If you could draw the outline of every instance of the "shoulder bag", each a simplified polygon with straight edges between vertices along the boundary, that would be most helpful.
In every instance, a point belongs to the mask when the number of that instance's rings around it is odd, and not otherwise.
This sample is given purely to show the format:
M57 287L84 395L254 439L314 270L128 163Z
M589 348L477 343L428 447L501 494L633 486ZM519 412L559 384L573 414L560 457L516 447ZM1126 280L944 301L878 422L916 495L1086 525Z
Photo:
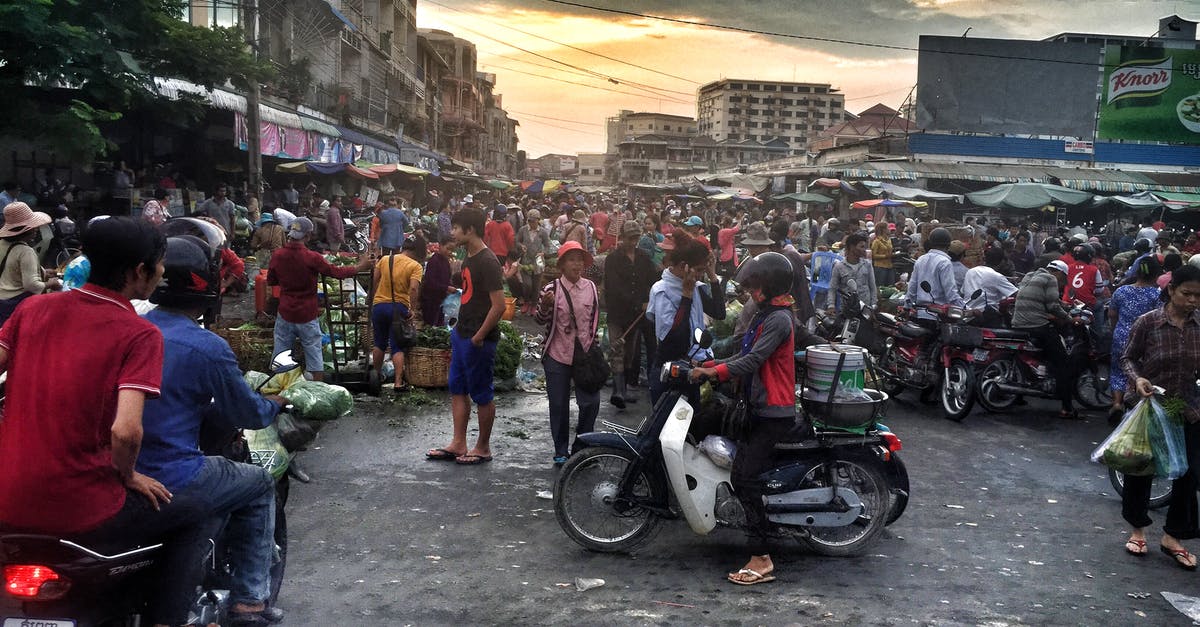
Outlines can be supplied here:
M391 327L391 334L396 343L395 350L403 352L415 346L417 333L411 318L411 312L408 319L403 318L397 313L395 296L396 290L394 270L394 254L390 254L389 259L389 280L391 291L392 316Z
M572 377L577 389L590 393L598 392L608 380L611 374L611 370L597 339L593 338L590 349L584 350L578 336L580 332L577 326L572 300L568 291L559 280L559 286L563 290L569 309L571 325L576 331L572 364Z

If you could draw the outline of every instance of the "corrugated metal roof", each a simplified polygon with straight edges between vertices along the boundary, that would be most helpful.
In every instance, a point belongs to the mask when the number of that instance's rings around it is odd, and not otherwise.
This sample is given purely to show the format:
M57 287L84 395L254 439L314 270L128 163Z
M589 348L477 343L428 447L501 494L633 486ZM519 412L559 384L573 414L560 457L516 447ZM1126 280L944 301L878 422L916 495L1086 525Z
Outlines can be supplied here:
M1151 189L1155 187L1154 181L1144 174L1139 172L1115 170L1047 167L1046 172L1051 176L1059 180L1062 186L1082 190L1116 193L1134 193Z

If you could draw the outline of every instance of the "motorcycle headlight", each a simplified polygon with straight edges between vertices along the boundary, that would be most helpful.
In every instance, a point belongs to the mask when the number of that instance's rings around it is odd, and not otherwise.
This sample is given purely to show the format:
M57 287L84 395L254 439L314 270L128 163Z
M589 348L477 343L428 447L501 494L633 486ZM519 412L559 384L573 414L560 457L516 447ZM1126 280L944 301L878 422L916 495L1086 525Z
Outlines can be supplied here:
M959 321L963 319L964 315L964 309L960 307L949 307L946 315L948 320L955 321Z
M885 340L885 347L889 349L893 348L895 344L895 342L894 338L889 336Z
M663 366L660 372L660 381L665 383L669 381L670 376L670 372L671 362L663 363Z

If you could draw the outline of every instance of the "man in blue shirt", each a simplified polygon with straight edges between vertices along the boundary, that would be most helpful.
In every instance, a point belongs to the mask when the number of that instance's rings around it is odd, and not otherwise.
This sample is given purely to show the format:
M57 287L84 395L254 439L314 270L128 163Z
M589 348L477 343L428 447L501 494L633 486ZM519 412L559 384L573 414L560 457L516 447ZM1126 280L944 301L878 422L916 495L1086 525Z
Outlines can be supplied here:
M197 516L228 517L226 532L234 575L231 593L234 626L264 625L282 620L282 611L265 606L270 593L270 570L274 554L274 480L264 468L216 456L204 456L198 444L203 423L230 431L240 428L261 429L271 424L285 402L282 398L258 396L244 381L231 348L220 337L200 327L196 321L216 295L218 277L212 248L198 238L186 235L169 238L163 280L150 299L160 307L144 316L161 330L164 339L163 386L161 397L145 404L144 433L136 470L161 482L172 494L173 505L196 512ZM200 572L183 574L199 579Z
M401 202L393 196L389 207L380 213L380 245L384 254L399 253L402 247L405 237L405 233L409 227L409 219L406 213L397 206Z
M927 251L916 260L909 282L906 294L908 302L912 305L929 304L952 305L963 306L963 301L957 285L951 258L947 251L951 244L951 235L947 229L941 227L931 230L926 242ZM936 319L935 315L921 310L918 314L918 319ZM930 292L925 292L920 286L923 281L930 285Z

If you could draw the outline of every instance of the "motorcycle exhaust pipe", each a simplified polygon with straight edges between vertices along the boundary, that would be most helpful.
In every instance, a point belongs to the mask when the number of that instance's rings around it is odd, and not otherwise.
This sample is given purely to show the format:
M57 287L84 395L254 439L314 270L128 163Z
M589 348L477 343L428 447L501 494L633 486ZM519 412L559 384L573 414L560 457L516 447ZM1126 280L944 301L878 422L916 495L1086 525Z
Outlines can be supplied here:
M1037 392L1022 386L998 382L992 384L1000 391L1012 394L1028 394L1035 393Z

